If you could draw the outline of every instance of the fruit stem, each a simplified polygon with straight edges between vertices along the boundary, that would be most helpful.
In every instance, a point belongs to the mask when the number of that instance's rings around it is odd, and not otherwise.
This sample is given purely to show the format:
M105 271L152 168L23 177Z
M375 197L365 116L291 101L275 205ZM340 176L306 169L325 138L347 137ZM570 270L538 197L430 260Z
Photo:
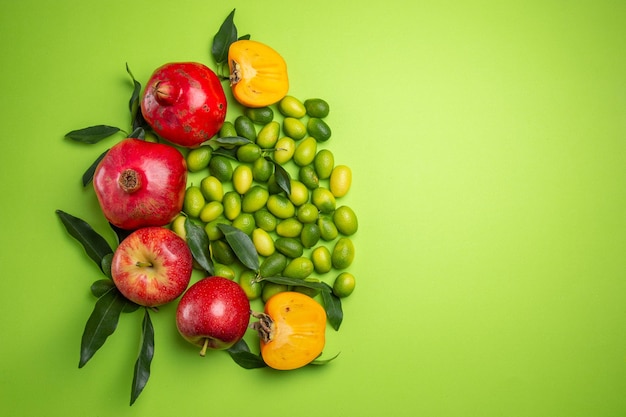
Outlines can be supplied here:
M136 261L136 266L139 267L152 267L153 265L153 263L151 262L146 262L138 261L137 263Z
M124 192L128 193L132 193L140 189L142 184L140 176L138 172L133 169L128 168L122 172L118 179L118 183Z
M210 339L206 338L204 339L204 343L200 352L200 356L204 357L208 348L209 340Z

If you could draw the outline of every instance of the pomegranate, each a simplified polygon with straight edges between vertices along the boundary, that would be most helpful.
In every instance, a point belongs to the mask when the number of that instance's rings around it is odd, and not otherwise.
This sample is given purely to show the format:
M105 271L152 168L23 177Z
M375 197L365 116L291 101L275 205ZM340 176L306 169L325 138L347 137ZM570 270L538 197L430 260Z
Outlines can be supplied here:
M142 227L167 225L181 211L186 187L187 175L186 161L179 150L169 145L128 138L113 146L97 166L94 175L93 184L98 201L105 217L110 223L124 230L134 230Z
M185 147L193 148L210 139L218 132L225 120L227 109L227 101L220 80L214 72L203 64L191 62L178 62L166 64L156 69L147 83L141 101L141 109L145 120L159 136L175 144Z

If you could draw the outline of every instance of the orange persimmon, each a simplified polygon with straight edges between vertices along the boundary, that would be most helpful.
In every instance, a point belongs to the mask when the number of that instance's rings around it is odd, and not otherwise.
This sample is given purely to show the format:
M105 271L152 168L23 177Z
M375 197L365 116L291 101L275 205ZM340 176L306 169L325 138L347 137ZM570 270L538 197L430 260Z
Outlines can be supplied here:
M229 48L228 55L228 62L230 73L230 83L233 95L238 102L247 107L264 107L275 103L282 99L288 92L289 84L286 64L282 56L272 48L260 42L243 39L232 43Z
M252 313L260 320L253 325L258 331L260 338L260 349L263 360L269 367L280 370L290 370L302 367L310 363L321 354L325 344L326 316L324 308L312 298L302 293L290 291L285 291L272 296L265 304L264 313Z

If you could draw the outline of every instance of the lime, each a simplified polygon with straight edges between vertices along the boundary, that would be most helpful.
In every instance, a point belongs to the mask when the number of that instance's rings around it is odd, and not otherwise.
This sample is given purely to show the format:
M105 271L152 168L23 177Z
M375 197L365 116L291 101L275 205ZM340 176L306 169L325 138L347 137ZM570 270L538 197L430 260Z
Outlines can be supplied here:
M338 231L344 235L349 236L355 233L358 229L358 220L356 215L354 211L349 207L344 205L337 208L332 215L333 221Z
M220 155L213 155L209 163L209 170L210 174L220 180L222 183L230 181L232 179L233 171L231 160L224 156Z
M242 210L247 213L253 213L259 210L265 206L268 200L269 196L269 192L265 187L258 185L254 185L242 196Z
M196 218L198 217L200 213L206 202L206 201L199 187L194 185L191 185L186 189L184 199L183 206L183 210L189 217Z
M253 215L249 213L240 213L236 218L232 220L232 225L242 231L250 236L256 227L255 220Z
M252 233L251 237L258 254L262 256L269 256L273 254L275 250L274 242L270 234L266 231L260 228L255 228Z
M274 160L280 164L284 164L291 160L294 154L296 146L294 139L286 136L281 138L276 142L274 156Z
M311 200L314 205L318 208L321 213L331 213L335 210L336 206L336 201L335 197L330 190L324 187L318 187L313 190L311 194Z
M350 266L354 260L355 254L355 249L353 243L351 239L346 237L341 237L336 242L331 254L331 259L333 267L337 269L344 269Z
M291 117L299 119L306 115L306 110L304 104L299 100L293 96L287 95L280 100L277 105L279 111L283 116L287 117Z
M265 149L269 149L274 148L276 144L279 137L280 129L280 123L276 121L272 121L262 127L258 134L256 139L256 143L260 148Z
M294 258L302 256L305 249L299 239L288 237L278 237L274 243L276 251L281 253L289 258Z
M278 236L287 237L296 237L300 236L300 234L303 228L303 224L294 217L289 217L291 218L284 219L278 222L277 226L275 231Z
M283 275L290 278L303 279L309 276L313 271L314 267L312 262L309 258L305 257L298 257L291 260L287 265L283 271Z
M268 232L274 231L278 222L277 218L272 214L265 208L263 208L254 212L253 216L254 215L257 226Z
M307 113L310 117L319 118L323 118L328 116L329 112L329 104L325 100L318 98L311 98L313 99L308 99L304 101L304 105Z
M235 272L230 266L218 263L214 263L213 265L214 269L214 275L226 278L230 280L234 280L235 276Z
M224 196L222 202L224 209L224 214L227 219L232 221L240 214L241 210L241 198L239 194L235 191L228 191Z
M317 152L317 142L315 138L311 137L307 137L307 138L301 141L296 147L293 156L293 161L300 167L308 165L313 163L315 157Z
M320 229L318 225L314 223L308 223L303 225L300 235L300 239L302 243L305 248L310 248L317 244L321 237Z
M255 181L263 183L263 182L267 182L273 173L274 167L272 163L263 157L256 159L252 164L252 171L253 177Z
M338 165L334 167L330 176L329 184L331 193L337 198L345 196L348 192L351 186L352 180L352 173L350 168L344 165Z
M240 115L234 120L234 125L237 135L248 139L254 142L257 136L256 131L254 124L251 119L244 115Z
M316 172L319 179L325 179L329 178L331 174L334 167L334 154L330 150L326 149L321 149L316 155L313 164Z
M190 172L197 172L205 168L207 168L212 154L212 149L209 145L204 145L197 148L190 150L187 155L186 158L187 167Z
M261 297L263 285L256 279L256 275L254 271L249 270L245 270L240 273L239 280L239 285L243 290L249 300L255 300Z
M207 201L217 201L221 202L224 194L222 182L216 177L212 176L209 176L202 179L200 186L202 193Z
M199 215L200 220L205 223L211 222L221 216L224 211L224 208L221 202L217 201L208 201L204 206L200 212Z
M235 190L240 194L245 194L249 190L252 185L253 180L253 176L252 169L247 165L242 164L236 167L233 172L232 183Z
M336 278L332 286L333 292L337 297L343 298L348 296L354 291L355 285L355 277L351 273L347 272L341 272Z
M259 274L263 277L269 277L276 276L280 275L289 262L287 256L279 252L274 252L274 253L266 257L262 262L259 269Z
M313 263L315 272L322 274L326 273L330 271L332 267L332 262L331 260L332 256L330 250L325 246L322 245L317 247L311 251L310 257Z
M298 140L303 139L306 135L307 131L306 127L302 121L296 118L292 117L286 117L283 121L283 131L285 135L294 139L294 140Z
M307 131L309 135L313 137L320 142L324 142L328 140L331 136L331 130L327 123L323 119L311 117L307 122Z
M254 143L248 143L237 148L236 155L237 159L241 162L247 163L251 163L255 161L260 158L262 153L261 149L258 144Z
M268 106L256 108L250 108L246 107L243 111L243 114L256 124L265 125L273 120L274 114L272 108Z

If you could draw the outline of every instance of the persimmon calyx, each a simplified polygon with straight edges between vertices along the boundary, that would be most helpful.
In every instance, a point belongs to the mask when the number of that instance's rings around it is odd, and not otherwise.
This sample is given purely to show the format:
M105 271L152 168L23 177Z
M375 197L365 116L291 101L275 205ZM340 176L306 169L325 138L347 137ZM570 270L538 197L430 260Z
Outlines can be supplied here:
M242 77L241 72L241 66L234 60L232 60L232 70L229 76L230 86L232 86L236 84L240 81Z
M267 343L273 339L275 326L273 320L268 314L251 311L251 316L259 320L250 324L250 327L257 332L261 340L265 343Z

